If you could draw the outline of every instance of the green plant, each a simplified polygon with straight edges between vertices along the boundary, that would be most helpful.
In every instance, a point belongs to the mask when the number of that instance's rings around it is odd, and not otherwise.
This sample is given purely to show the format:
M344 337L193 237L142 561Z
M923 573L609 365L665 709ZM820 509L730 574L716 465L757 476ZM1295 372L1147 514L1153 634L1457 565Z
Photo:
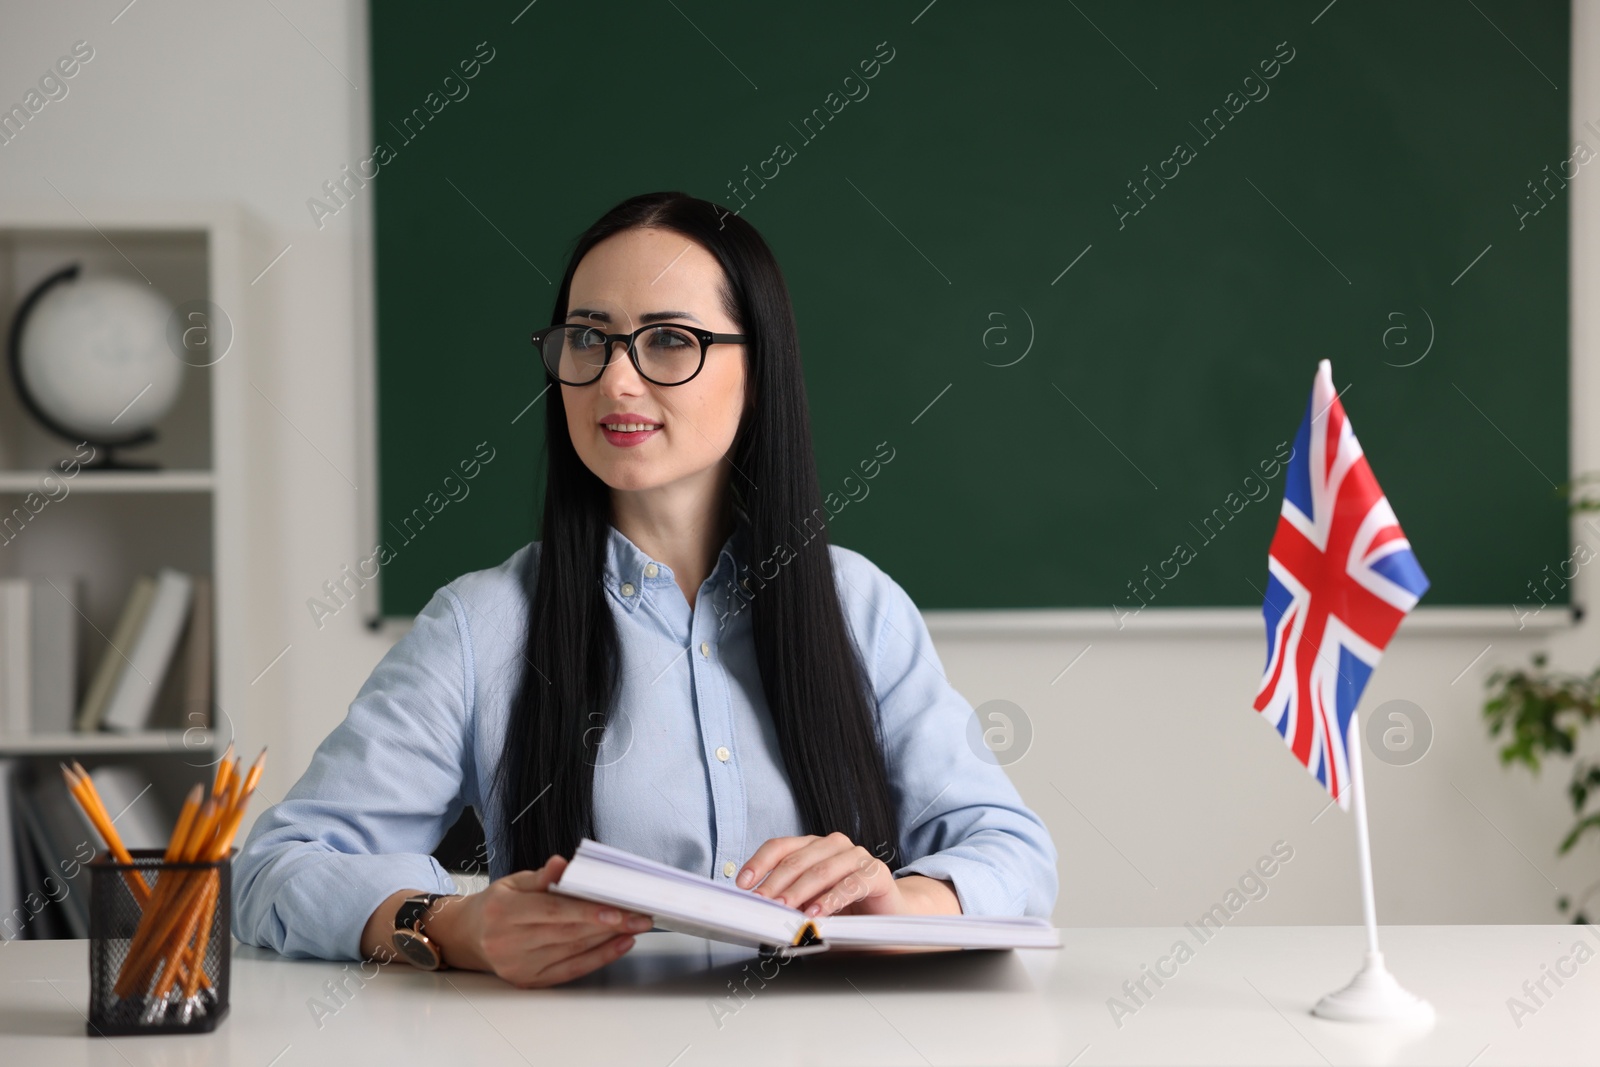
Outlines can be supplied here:
M1499 752L1502 764L1523 763L1538 775L1544 758L1555 755L1575 758L1568 790L1575 821L1559 845L1558 855L1566 855L1590 831L1600 832L1600 810L1586 811L1591 796L1600 801L1600 761L1574 755L1581 728L1600 717L1600 666L1587 676L1559 673L1546 669L1547 656L1540 652L1532 657L1533 669L1499 669L1486 682L1491 694L1483 709L1492 736L1510 735ZM1564 896L1557 903L1563 912L1573 908L1573 922L1588 923L1582 906L1600 886L1599 882L1582 892L1576 902Z
M1600 486L1600 472L1590 472L1578 476L1570 481L1564 483L1556 489L1558 493L1568 498L1570 512L1574 514L1587 511L1600 511L1600 496L1586 494L1579 491L1578 487L1592 484Z
M1532 656L1533 670L1501 669L1492 673L1486 684L1490 694L1484 708L1491 736L1510 735L1500 751L1502 764L1523 763L1537 776L1543 757L1554 755L1575 758L1568 793L1575 820L1556 851L1564 856L1590 831L1600 832L1600 810L1586 811L1591 795L1600 801L1600 761L1574 756L1581 728L1600 716L1600 666L1587 676L1559 673L1546 669L1547 657L1541 652ZM1600 510L1600 498L1579 487L1600 483L1600 472L1590 472L1562 484L1556 491L1567 499L1571 515ZM1564 913L1571 908L1575 923L1588 923L1583 906L1600 887L1600 881L1580 893L1576 901L1563 895L1557 905Z

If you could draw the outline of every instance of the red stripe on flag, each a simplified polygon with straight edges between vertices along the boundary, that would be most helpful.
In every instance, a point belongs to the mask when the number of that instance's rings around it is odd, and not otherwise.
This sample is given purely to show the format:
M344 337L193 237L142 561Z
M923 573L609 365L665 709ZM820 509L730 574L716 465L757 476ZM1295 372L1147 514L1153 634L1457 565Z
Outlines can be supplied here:
M1258 711L1263 711L1276 691L1287 656L1286 645L1293 628L1296 611L1291 611L1276 642L1278 653L1278 661L1269 682L1258 694L1253 707Z
M1314 709L1312 704L1310 683L1314 664L1325 629L1326 612L1317 610L1314 598L1296 650L1296 733L1290 748L1302 765L1310 767L1311 747L1314 735Z
M1339 440L1345 418L1341 404L1336 393L1326 412L1327 424L1324 444L1325 452L1325 468L1322 481L1327 481L1333 469L1338 453Z
M1324 755L1328 772L1327 787L1334 796L1338 796L1338 774L1334 756L1334 745L1338 739L1333 725L1329 720L1329 716L1321 695L1321 689L1313 690L1318 715L1322 723L1324 743Z
M1392 541L1405 539L1405 535L1402 529L1396 524L1391 524L1380 531L1373 539L1367 550L1367 558L1369 558L1380 548Z

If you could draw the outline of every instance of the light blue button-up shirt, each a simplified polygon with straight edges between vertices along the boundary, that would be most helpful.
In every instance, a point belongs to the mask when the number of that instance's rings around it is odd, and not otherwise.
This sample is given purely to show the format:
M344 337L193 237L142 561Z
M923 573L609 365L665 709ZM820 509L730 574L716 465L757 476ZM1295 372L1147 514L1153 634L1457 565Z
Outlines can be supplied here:
M381 660L283 801L262 811L235 862L233 930L238 939L294 957L358 959L362 930L379 903L401 889L454 893L456 884L430 853L467 805L484 821L489 877L509 874L500 813L489 792L522 668L530 598L521 578L526 554L541 552L535 541L497 567L463 575L436 592L408 632ZM619 632L622 661L617 701L598 750L594 787L595 839L726 883L767 839L803 833L757 668L748 597L737 594L735 548L748 534L742 524L729 539L691 608L669 569L610 527L604 583ZM949 880L966 915L1050 917L1058 893L1057 853L1050 834L979 740L972 705L949 684L920 613L900 585L855 550L830 545L840 598L853 639L868 666L884 737L892 794L910 860L892 873Z

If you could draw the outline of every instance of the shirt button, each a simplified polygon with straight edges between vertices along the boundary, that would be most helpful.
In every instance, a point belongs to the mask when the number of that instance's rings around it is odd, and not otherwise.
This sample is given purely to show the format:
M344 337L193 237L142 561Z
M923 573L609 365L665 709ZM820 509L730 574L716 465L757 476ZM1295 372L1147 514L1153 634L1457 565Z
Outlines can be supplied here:
M653 578L657 576L659 572L658 566L654 563L648 563L644 569L644 575L648 578Z
M732 877L737 866L731 861L726 861L723 867L723 873L725 877Z
M621 592L624 597L631 597L635 592L634 584L625 582L621 587Z
M700 650L704 658L709 658L709 643L703 641L700 646Z
M722 746L715 749L715 754L720 761L728 761L731 757L731 752L727 747Z

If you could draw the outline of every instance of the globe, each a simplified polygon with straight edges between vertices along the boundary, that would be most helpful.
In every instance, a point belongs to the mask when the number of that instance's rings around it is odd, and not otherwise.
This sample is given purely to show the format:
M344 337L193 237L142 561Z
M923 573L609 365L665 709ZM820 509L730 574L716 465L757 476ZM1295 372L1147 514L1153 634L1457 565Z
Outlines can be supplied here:
M18 343L19 373L31 401L61 428L89 442L113 445L142 435L170 411L180 392L185 366L169 348L165 332L173 307L147 284L110 276L59 282L42 293L26 316Z

